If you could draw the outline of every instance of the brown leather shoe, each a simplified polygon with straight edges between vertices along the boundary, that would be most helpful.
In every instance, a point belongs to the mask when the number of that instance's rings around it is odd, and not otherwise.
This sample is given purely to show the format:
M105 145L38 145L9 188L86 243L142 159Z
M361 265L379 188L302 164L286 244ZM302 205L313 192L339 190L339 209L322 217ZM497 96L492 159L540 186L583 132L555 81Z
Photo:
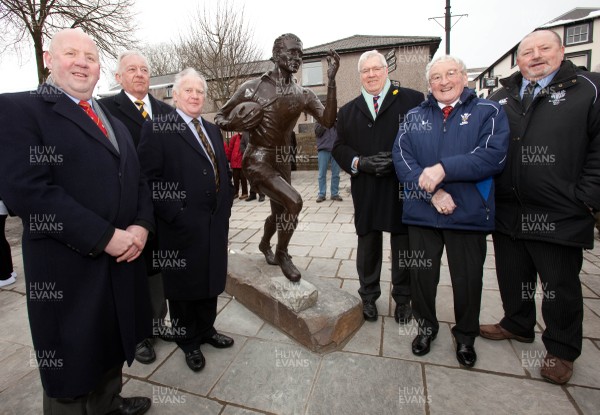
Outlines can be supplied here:
M480 325L480 335L485 338L493 340L504 340L513 339L520 342L527 343L532 343L535 339L534 337L530 338L516 335L506 330L499 324L492 324L488 325Z
M561 385L567 383L573 375L573 362L559 358L549 353L546 356L543 360L540 372L541 376L546 380L552 383Z

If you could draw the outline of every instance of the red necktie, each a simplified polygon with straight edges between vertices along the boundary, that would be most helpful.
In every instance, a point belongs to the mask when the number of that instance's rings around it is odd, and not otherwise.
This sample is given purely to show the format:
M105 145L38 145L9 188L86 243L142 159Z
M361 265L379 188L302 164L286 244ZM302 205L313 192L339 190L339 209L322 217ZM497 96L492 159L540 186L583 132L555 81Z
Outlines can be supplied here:
M375 114L378 114L378 107L379 109L378 99L381 97L378 95L373 97L373 102Z
M452 106L445 106L442 110L444 116L444 120L446 120L451 112L452 112L453 108Z
M90 104L86 101L81 101L80 100L79 105L92 120L100 129L107 138L108 134L107 130L98 117L92 109Z

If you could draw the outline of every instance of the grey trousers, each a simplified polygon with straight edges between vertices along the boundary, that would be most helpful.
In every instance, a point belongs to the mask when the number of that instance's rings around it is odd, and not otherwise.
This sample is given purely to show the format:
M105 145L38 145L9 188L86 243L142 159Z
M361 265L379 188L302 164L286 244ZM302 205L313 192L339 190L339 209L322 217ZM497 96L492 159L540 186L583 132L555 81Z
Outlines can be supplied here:
M122 398L120 394L122 386L122 364L107 371L95 389L85 395L73 398L49 398L44 390L43 394L43 415L104 415L118 409L122 402Z

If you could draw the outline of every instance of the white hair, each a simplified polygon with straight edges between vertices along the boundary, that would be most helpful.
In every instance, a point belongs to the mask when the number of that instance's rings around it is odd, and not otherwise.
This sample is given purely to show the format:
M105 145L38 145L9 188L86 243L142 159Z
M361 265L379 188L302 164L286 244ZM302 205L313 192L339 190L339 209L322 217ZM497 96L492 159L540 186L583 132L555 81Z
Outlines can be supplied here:
M175 75L174 83L173 86L173 90L179 93L180 91L180 86L184 79L189 77L198 79L203 83L205 94L207 90L207 83L205 78L198 72L193 68L189 67L182 70L182 71Z
M117 66L115 72L115 73L122 74L122 60L127 57L130 56L138 56L142 58L145 62L145 63L148 68L149 76L151 73L151 68L145 55L141 52L137 50L126 50L122 52L118 55L117 62Z
M360 73L362 65L363 65L365 61L373 57L377 57L380 59L381 65L384 67L388 67L387 62L383 54L382 54L376 50L372 50L370 51L364 52L360 57L358 63L358 72Z
M459 67L460 72L466 75L467 73L467 69L465 63L461 59L451 55L443 55L433 59L427 64L426 68L426 72L425 76L427 81L429 82L430 75L430 71L433 66L438 63L446 62L450 61L456 63Z

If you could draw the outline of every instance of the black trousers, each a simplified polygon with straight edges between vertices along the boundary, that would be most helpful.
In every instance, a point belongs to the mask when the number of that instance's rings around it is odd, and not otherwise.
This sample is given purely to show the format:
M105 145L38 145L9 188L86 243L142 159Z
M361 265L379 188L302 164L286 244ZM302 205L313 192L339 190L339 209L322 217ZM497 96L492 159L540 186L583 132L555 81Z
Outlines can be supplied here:
M93 391L83 396L72 398L54 398L48 397L44 390L43 395L43 415L104 415L110 412L118 409L122 402L122 398L120 395L122 387L122 364L108 371Z
M214 298L189 301L182 301L169 299L170 315L175 340L180 348L186 353L191 352L199 348L204 339L212 337L216 332L214 325L217 313L217 297Z
M573 361L581 354L582 342L583 301L579 274L581 270L583 258L582 248L564 246L547 242L523 240L514 240L507 235L495 232L493 236L498 281L504 310L504 318L500 321L501 326L512 333L526 337L534 337L534 328L536 323L535 292L538 274L543 290L542 299L542 314L546 327L542 335L542 340L548 352L560 358Z
M411 288L413 312L421 334L436 335L439 329L439 323L436 316L436 297L440 274L441 257L445 245L452 285L454 303L455 325L452 332L457 342L473 346L475 338L479 335L479 316L482 291L483 268L486 252L486 234L482 232L463 231L409 226Z
M4 280L9 279L13 271L13 265L10 246L6 239L5 234L5 224L7 219L7 215L0 215L0 276L0 280Z
M360 284L359 293L362 300L376 300L381 296L380 279L382 264L382 231L373 231L363 235L358 235L357 258L357 270ZM390 234L392 274L392 297L397 304L409 302L411 295L410 280L410 274L408 268L400 267L400 252L409 250L408 239L408 235L404 234Z

